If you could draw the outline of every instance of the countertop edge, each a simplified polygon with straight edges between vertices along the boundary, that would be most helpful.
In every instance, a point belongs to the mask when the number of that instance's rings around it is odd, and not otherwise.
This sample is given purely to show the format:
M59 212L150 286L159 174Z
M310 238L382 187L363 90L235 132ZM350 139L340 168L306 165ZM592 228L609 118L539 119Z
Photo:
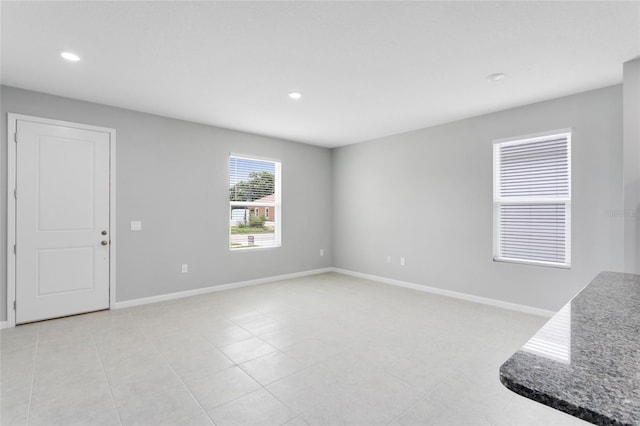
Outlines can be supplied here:
M586 408L577 406L568 402L522 385L510 378L506 376L500 370L499 378L501 383L507 388L517 394L531 400L545 405L563 412L594 424L601 425L630 426L634 425L620 422Z
M637 366L640 361L640 335L637 331L640 324L640 274L602 271L566 304L515 353L499 367L499 381L509 390L523 397L591 423L602 425L619 425L640 426L640 373Z

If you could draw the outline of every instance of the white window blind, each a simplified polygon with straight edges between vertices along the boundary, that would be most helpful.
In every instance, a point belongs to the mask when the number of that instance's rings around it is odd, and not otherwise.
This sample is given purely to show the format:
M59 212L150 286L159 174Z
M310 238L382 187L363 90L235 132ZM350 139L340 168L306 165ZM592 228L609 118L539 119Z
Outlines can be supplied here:
M510 261L562 267L570 267L571 156L571 132L562 132L540 137L494 143L494 259L500 261Z
M280 246L281 203L280 186L280 162L231 154L229 158L229 186L230 250L276 247Z

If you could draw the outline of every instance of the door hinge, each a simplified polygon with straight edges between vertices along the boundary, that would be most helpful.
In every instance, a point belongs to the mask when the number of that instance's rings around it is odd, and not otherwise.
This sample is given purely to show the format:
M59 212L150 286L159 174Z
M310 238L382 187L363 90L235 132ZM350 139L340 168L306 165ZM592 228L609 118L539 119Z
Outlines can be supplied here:
M14 244L13 249L14 254L17 254L17 246L18 245Z
M13 305L13 309L16 310L16 302L14 299Z
M14 189L14 199L17 199L17 189Z
M17 131L16 133L15 131L14 136L14 143L17 143L18 141Z

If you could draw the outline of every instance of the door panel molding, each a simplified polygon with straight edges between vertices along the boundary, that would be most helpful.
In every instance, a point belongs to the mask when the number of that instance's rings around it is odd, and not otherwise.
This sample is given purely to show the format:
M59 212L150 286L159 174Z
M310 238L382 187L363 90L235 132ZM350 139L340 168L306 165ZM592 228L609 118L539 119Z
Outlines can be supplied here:
M7 213L7 281L7 318L6 327L12 327L16 326L16 312L14 308L14 304L16 297L16 256L14 249L16 242L16 200L15 196L17 167L16 146L16 134L18 121L65 127L76 129L108 133L110 142L109 163L109 225L108 234L110 238L109 251L109 307L114 306L116 301L116 220L116 129L45 118L13 113L8 113L7 126Z

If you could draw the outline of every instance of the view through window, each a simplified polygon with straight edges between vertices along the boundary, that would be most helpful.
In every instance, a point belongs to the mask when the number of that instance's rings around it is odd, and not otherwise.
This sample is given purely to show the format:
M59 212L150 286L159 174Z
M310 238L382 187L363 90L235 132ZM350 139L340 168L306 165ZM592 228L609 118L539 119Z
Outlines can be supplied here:
M280 220L281 216L280 201L280 162L275 161L236 155L230 155L229 160L229 172L230 250L276 247L280 247Z

